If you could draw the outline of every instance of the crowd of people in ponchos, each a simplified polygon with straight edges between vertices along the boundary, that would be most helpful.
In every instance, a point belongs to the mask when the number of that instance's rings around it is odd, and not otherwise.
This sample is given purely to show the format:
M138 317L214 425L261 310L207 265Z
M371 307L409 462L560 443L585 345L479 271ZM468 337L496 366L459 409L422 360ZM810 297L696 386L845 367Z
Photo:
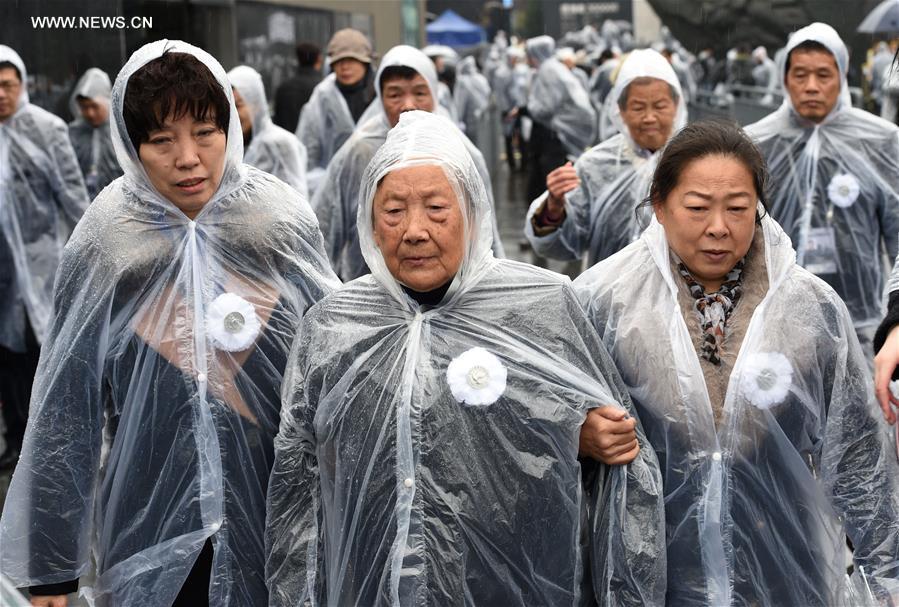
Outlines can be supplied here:
M74 591L94 605L884 605L899 601L899 446L890 381L899 360L899 274L889 263L899 252L899 127L851 104L848 49L832 27L816 22L793 33L772 60L764 49L736 49L718 64L708 50L694 57L666 31L656 46L641 49L627 28L611 23L553 38L497 39L481 53L462 57L453 48L396 46L378 57L361 31L338 30L327 47L328 75L314 45L299 45L300 72L268 99L260 74L247 65L228 70L201 48L164 39L137 49L115 78L90 68L73 89L71 125L29 102L27 66L13 49L0 45L0 389L7 444L0 466L15 468L0 522L0 582L28 591L32 605L64 607ZM538 256L581 264L575 279L504 257L491 183L490 116L499 116L507 163L528 173L528 200L522 202L523 235ZM744 84L771 113L745 129L726 121L689 121L697 90ZM890 81L881 53L869 73Z

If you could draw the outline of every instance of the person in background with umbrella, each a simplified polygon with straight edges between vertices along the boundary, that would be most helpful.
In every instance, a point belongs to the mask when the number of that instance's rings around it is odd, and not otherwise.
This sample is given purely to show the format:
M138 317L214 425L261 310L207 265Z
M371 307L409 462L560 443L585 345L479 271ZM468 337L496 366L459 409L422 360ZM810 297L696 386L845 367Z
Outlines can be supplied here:
M870 59L863 67L863 73L869 88L869 94L871 102L871 106L870 110L874 113L880 113L883 101L883 92L884 78L888 73L888 69L891 65L893 56L886 42L880 41L869 53ZM885 116L881 115L885 118L890 119Z
M899 93L899 85L895 78L891 78L891 53L887 44L882 42L877 45L876 51L870 62L870 74L866 74L870 84L870 93L875 105L872 111L879 112L882 117L894 123L897 123L896 108L896 98ZM858 27L856 32L874 35L894 34L899 33L899 0L884 0L868 14Z
M899 1L895 0L884 0L868 14L858 27L857 32L862 33L873 34L892 33L899 32Z

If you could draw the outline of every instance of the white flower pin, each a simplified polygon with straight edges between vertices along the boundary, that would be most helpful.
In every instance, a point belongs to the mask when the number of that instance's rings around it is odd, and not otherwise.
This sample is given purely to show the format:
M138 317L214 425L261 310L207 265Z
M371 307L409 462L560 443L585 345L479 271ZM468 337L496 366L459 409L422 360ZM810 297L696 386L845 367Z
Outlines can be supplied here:
M261 324L252 304L234 293L222 293L208 307L206 315L206 329L219 348L231 352L241 351L250 347L255 341L261 329Z
M472 405L488 405L494 403L505 392L507 377L507 369L495 355L480 347L475 347L465 352L452 360L447 369L446 375L448 384L455 399L460 403Z
M831 202L841 208L847 208L854 204L858 197L860 192L860 186L856 178L852 175L848 173L844 173L833 176L828 186L828 196Z
M775 352L769 353L760 352L748 356L743 365L743 371L741 377L741 392L752 404L761 409L768 409L782 402L787 395L792 384L793 368L790 362L783 354Z

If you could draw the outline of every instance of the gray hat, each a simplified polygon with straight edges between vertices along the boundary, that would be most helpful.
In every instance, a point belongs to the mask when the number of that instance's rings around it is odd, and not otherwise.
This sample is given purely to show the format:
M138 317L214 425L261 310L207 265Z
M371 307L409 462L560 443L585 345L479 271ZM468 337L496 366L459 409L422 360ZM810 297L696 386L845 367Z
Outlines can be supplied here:
M350 28L346 28L336 32L332 37L328 45L327 52L329 59L332 64L342 59L351 58L364 63L370 63L372 58L372 48L370 43L366 36L357 30Z

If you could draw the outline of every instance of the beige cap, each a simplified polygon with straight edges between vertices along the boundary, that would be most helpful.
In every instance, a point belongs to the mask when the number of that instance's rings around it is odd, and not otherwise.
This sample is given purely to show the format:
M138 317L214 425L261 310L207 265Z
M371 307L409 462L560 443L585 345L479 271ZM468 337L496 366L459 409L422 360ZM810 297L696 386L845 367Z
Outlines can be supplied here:
M372 56L372 47L366 36L357 30L350 28L346 28L336 32L332 37L328 45L327 53L332 64L342 59L351 58L364 63L370 63Z

